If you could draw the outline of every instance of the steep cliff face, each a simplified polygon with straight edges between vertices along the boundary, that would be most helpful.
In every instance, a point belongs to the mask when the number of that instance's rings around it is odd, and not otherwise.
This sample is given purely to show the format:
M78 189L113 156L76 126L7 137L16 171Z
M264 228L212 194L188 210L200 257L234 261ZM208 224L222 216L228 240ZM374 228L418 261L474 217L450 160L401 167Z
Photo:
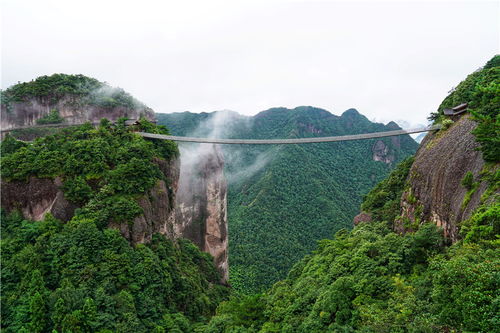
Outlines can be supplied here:
M341 228L349 226L347 222L355 216L363 195L389 172L404 157L415 154L418 146L407 134L394 140L387 138L381 140L387 149L380 156L387 161L393 160L392 164L373 160L372 148L377 140L364 140L338 143L281 146L269 145L250 146L226 145L221 146L225 157L225 169L229 184L228 199L229 241L231 284L235 289L250 293L262 292L287 274L289 269L300 259L315 248L317 240L329 237ZM158 123L168 126L174 135L208 137L216 131L218 137L233 138L267 139L346 135L391 130L396 124L375 124L352 108L339 116L324 110L307 106L292 109L275 108L264 111L252 117L246 117L224 112L197 114L188 113L168 114L157 114Z
M42 123L47 124L55 123L70 124L81 124L87 122L99 122L103 117L113 121L121 117L139 119L141 116L154 121L154 111L120 88L112 87L104 82L82 75L53 74L49 76L41 76L29 82L18 83L1 92L1 123L2 129L9 129L24 126L30 126Z
M374 161L378 161L383 162L387 164L394 162L395 158L394 154L390 151L390 147L387 145L381 140L377 140L373 146L372 149L372 154L373 154L372 158Z
M137 201L143 212L140 216L136 217L131 224L111 222L109 227L120 230L121 234L131 242L135 244L140 243L145 243L150 242L153 234L159 232L173 239L180 237L185 237L181 234L177 234L174 229L175 217L175 194L177 190L179 175L179 159L174 159L167 161L155 158L155 163L159 166L167 181L163 180L159 180L151 190L146 194L140 197Z
M1 206L9 212L16 209L22 212L23 216L28 219L36 221L42 220L48 212L56 218L67 222L74 215L74 211L78 206L68 201L65 197L61 188L62 182L60 176L53 179L31 177L28 182L18 181L1 181Z
M479 175L484 166L484 162L481 152L476 149L480 146L471 132L477 124L466 114L448 129L427 135L423 141L417 153L409 174L408 185L401 198L401 218L395 221L395 230L401 232L412 230L425 221L431 221L444 229L445 235L453 241L458 239L459 222L467 219L479 204L481 196L486 189L487 183L479 181ZM461 183L467 172L471 172L475 181L479 182L473 191L469 193L470 199L465 199L468 190Z
M177 189L179 174L179 159L173 159L168 161L155 158L156 163L168 181L160 180L146 194L139 197L137 202L143 211L141 215L135 218L132 223L126 223L110 222L109 227L117 229L133 244L149 242L154 232L160 232L172 238L183 237L183 234L176 234L173 224L175 220L174 217L175 193ZM63 189L63 181L61 177L47 178L30 177L28 181L8 181L1 179L1 206L8 212L19 210L27 220L42 221L46 214L50 213L56 218L66 222L74 216L75 209L82 207L70 201L65 197Z
M137 106L133 108L122 106L107 107L95 105L79 103L79 97L67 95L55 101L50 98L38 98L32 97L20 102L12 102L7 106L2 103L1 112L1 125L2 129L9 129L24 126L31 126L36 125L39 120L49 115L52 110L56 110L63 119L63 124L82 124L86 122L97 123L104 117L114 122L121 117L126 117L132 119L136 119L143 117L149 120L154 120L154 113L151 109L144 106Z
M194 149L181 149L181 165L179 183L176 200L174 231L175 234L189 239L198 245L200 249L211 254L214 258L216 266L222 275L223 281L228 281L228 248L227 225L227 184L223 172L224 164L222 154L219 148L214 145L202 145Z

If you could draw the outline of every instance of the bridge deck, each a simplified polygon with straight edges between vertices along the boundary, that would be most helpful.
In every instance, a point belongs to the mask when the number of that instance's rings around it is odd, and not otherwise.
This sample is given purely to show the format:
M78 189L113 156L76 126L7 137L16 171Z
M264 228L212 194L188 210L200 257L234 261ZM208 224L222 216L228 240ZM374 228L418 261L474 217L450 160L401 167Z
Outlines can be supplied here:
M293 139L266 139L262 140L252 139L224 139L208 138L186 137L174 136L141 132L136 133L144 137L150 138L183 142L205 143L220 144L292 144L315 143L328 142L347 141L367 139L394 136L408 134L425 132L437 130L442 126L439 125L436 125L427 127L403 130L398 130L350 135L338 136L301 138Z
M434 125L432 126L419 128L395 130L391 131L367 133L341 136L319 137L288 139L265 139L261 140L257 139L224 139L208 138L186 137L166 135L141 132L136 133L142 136L148 138L167 140L182 142L204 143L219 144L294 144L313 143L330 142L347 141L367 139L394 136L408 134L425 132L437 130L441 128L441 125ZM77 124L72 125L62 124L51 124L49 125L27 126L0 130L4 133L20 129L33 128L62 127L77 126Z

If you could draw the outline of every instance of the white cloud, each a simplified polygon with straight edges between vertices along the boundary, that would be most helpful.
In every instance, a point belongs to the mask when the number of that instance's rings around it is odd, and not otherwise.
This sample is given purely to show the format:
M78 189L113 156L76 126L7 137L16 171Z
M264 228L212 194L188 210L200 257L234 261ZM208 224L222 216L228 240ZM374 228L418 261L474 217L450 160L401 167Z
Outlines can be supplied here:
M85 74L123 88L159 112L172 112L190 110L196 112L230 109L249 115L274 106L315 105L338 114L353 106L366 116L383 121L401 119L411 123L425 123L429 113L435 109L453 86L499 51L499 2L394 2L269 1L132 1L4 0L2 6L2 87L56 72Z

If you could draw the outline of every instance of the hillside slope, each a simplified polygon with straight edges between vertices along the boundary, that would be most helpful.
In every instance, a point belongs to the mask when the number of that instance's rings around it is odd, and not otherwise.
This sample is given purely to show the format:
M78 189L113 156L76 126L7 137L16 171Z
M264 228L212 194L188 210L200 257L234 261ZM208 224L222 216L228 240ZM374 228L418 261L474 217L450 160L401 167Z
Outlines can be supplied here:
M240 291L253 292L262 290L283 277L294 263L314 248L317 240L329 237L342 228L349 228L352 217L356 214L363 195L389 172L396 163L415 152L418 145L408 136L351 142L273 146L223 146L226 173L229 182L228 205L230 265L230 283ZM241 116L233 112L158 114L158 122L168 126L175 135L185 135L259 139L341 135L391 130L399 128L395 123L383 124L373 123L354 109L348 110L338 117L325 110L311 107L299 107L294 109L276 108L261 112L253 117ZM180 145L181 157L183 148L190 149L190 144Z

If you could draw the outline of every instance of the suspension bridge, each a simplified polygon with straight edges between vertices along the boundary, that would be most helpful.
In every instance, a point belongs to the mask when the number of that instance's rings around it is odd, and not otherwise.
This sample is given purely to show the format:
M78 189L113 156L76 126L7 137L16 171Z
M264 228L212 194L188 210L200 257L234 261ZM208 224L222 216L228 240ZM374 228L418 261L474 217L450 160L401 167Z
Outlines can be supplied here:
M331 142L348 141L368 139L386 137L426 132L438 130L441 128L441 125L430 126L410 129L403 129L380 132L376 132L339 136L317 137L282 139L226 139L210 138L188 137L167 135L143 132L135 132L142 137L153 139L170 140L180 142L205 143L216 144L242 144L246 145L277 144L295 144L316 143ZM67 125L61 124L46 124L48 125L26 126L0 130L3 133L30 128L39 128L62 127L77 126L82 124Z

